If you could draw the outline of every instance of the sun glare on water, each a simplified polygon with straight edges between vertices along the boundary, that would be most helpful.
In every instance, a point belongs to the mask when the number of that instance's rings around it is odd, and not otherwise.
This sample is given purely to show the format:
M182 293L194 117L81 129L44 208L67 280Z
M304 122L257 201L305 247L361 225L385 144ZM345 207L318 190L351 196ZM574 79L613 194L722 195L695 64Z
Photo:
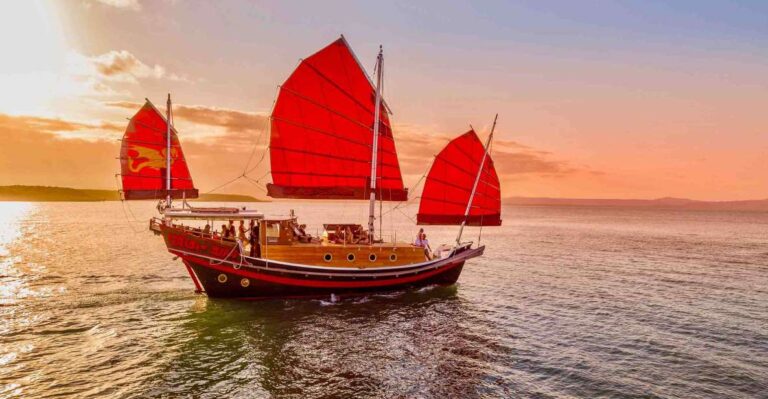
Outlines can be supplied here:
M33 208L33 204L26 202L0 202L0 257L5 257L9 256L8 245L10 244L20 236L19 223L28 212Z

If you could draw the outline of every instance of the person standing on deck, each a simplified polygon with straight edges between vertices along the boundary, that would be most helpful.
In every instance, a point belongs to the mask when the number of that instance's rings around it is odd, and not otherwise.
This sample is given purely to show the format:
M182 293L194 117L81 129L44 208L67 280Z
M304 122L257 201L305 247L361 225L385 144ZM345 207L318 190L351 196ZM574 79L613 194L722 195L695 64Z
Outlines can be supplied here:
M244 245L247 241L246 234L246 229L245 227L244 220L240 220L238 228L238 238Z
M251 220L249 228L250 232L249 231L250 257L260 257L259 229L253 220Z

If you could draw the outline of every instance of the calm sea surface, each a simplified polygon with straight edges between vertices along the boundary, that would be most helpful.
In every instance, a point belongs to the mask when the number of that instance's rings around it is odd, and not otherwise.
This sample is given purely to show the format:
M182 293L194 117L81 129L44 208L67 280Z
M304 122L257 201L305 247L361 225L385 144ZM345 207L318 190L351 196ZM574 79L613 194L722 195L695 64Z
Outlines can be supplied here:
M768 398L768 214L591 208L515 207L504 209L504 226L481 231L487 255L468 262L457 286L339 299L247 302L209 299L196 294L182 264L167 253L161 239L148 232L146 220L154 213L154 203L134 203L127 207L114 203L0 203L0 398L258 397L421 397L430 398L517 397L550 398L595 397ZM271 215L293 208L313 234L322 222L365 221L366 204L280 202L256 205ZM384 233L409 241L416 230L406 216L415 214L414 206L384 215ZM432 244L454 240L456 228L426 228ZM477 239L478 230L469 228L467 238Z

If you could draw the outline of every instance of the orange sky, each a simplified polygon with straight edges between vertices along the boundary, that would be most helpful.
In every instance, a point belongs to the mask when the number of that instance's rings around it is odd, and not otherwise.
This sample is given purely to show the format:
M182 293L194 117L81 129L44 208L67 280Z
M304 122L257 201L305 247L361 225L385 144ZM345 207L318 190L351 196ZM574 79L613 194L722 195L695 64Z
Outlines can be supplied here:
M355 5L329 3L306 5L236 2L210 4L176 1L107 0L51 3L41 1L0 2L0 45L5 55L0 66L0 184L56 185L89 188L116 188L118 140L128 120L147 96L163 109L165 92L173 93L177 126L195 182L205 192L243 172L258 138L256 163L267 139L261 134L277 88L301 59L344 33L365 67L372 67L378 43L384 45L387 72L385 94L392 109L398 150L407 187L413 185L429 166L431 159L450 138L466 131L470 123L485 135L495 112L500 114L493 156L502 180L502 196L649 198L669 196L711 200L768 198L768 116L763 109L768 102L768 32L751 21L748 10L711 10L661 9L653 2L630 9L607 6L589 13L566 6L546 11L535 4L474 6L470 3ZM262 189L244 181L220 190L263 196ZM718 16L717 23L699 25L705 11ZM250 176L257 178L269 172L264 161Z

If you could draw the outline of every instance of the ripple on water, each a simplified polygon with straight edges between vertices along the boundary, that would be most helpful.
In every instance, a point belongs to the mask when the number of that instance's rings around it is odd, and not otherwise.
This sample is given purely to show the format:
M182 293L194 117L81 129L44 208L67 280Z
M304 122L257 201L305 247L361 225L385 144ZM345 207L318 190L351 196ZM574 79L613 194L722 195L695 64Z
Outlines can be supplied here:
M297 397L682 397L755 398L768 390L768 288L768 214L694 213L621 209L505 208L505 227L482 232L487 255L469 262L457 286L302 301L275 300L252 302L210 300L193 294L185 270L165 252L161 240L113 216L122 214L118 204L36 204L0 205L0 397ZM321 216L299 203L290 204L311 228L332 215L344 215L345 207L329 203ZM429 232L435 242L451 242L456 230L433 227ZM147 219L153 211L151 204L132 205L134 214ZM406 219L394 222L395 227L413 228ZM267 212L287 204L261 204Z

